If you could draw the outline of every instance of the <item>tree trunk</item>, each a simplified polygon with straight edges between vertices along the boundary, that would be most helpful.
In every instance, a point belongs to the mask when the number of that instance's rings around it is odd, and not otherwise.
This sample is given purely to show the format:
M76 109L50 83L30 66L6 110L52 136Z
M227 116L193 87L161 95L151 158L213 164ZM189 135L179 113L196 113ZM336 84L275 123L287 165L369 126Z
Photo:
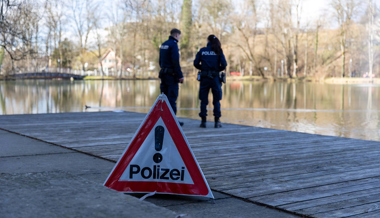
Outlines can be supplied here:
M119 78L121 78L123 74L123 44L121 41L120 46L120 63L121 61L120 66L121 64L120 69L120 73Z
M275 55L274 59L275 57L274 64L274 72L273 76L275 77L279 76L277 74L277 37L275 37Z
M114 42L114 47L113 45L114 49L114 75L116 78L117 74L117 64L118 64L116 56L117 52L116 54L116 42Z
M103 69L102 58L100 55L98 59L99 60L100 66L101 69L100 70L103 78L105 74Z
M258 68L258 70L260 74L263 79L266 79L265 75L261 68Z
M98 58L100 66L100 70L102 75L103 78L105 74L104 71L102 61L101 47L100 40L98 43Z
M35 51L37 55L38 53L38 35L39 27L38 22L35 27L36 30L35 35ZM38 70L38 60L37 58L33 58L35 59L35 70L33 71L37 72ZM35 56L38 57L38 56L39 55Z
M368 32L369 32L368 37L368 55L369 71L369 75L372 76L373 70L373 58L374 60L373 49L373 13L372 0L369 0L369 11L370 9L369 15Z
M252 71L253 73L252 66L252 61L248 62L250 63L250 67L249 74L250 72L250 77L252 77Z
M182 31L181 42L181 50L184 49L188 48L189 46L191 34L192 18L192 0L183 0L183 2L181 14L181 27ZM186 60L187 57L187 54L183 56Z
M46 39L46 49L45 53L46 51L47 61L47 65L46 65L49 69L49 58L50 60L49 55L49 44L51 36L50 33L51 30L49 29L47 38Z
M300 3L298 2L296 6L296 21L297 23L295 37L295 44L293 48L293 55L294 53L293 60L293 77L297 77L298 65L298 38L300 26L300 19L299 14L300 10Z
M344 32L341 40L341 44L342 58L342 62L341 77L343 77L344 79L345 75L345 50L346 52L345 45L345 34Z
M137 24L135 24L134 32L133 41L133 70L132 68L133 74L133 78L136 78L136 74L135 69L136 71L135 67L136 68L136 42L137 28Z
M289 78L292 78L291 68L292 62L291 57L292 59L292 53L291 49L292 49L291 41L289 38L288 43L288 48L289 50L287 56L287 62L286 60L287 66L287 71Z
M287 66L287 60L286 45L285 34L283 34L283 46L282 46L284 63L282 63L282 68L284 68L285 72L284 74L286 75L287 73L288 75ZM283 67L284 65L286 67ZM283 74L281 75L282 77L283 75Z
M59 23L59 31L58 38L59 42L58 40L58 45L60 60L60 66L59 71L61 74L62 65L63 61L62 58L63 60L62 44L62 30L61 23Z
M293 77L297 77L297 72L298 64L297 66L298 58L298 53L297 55L298 49L298 33L296 33L295 40L295 45L293 47Z
M260 74L262 77L263 78L265 78L265 75L261 68L258 68L258 70Z
M27 61L27 69L26 67L28 73L29 71L30 73L29 67L30 69L30 56L28 53L26 57Z
M308 47L308 35L306 32L305 45L305 58L304 75L306 78L307 74L307 65L308 57L307 53Z
M13 74L14 76L15 72L14 60L15 59L11 58L11 65L12 67L11 74ZM6 76L7 76L7 75L6 74Z
M316 67L318 59L318 53L317 55L318 47L318 39L319 25L317 25L317 27L315 37L315 44L314 57L314 61L313 70L315 74L316 71Z
M341 77L343 77L344 79L345 75L345 50L343 47L344 52L343 50L342 57L342 73Z

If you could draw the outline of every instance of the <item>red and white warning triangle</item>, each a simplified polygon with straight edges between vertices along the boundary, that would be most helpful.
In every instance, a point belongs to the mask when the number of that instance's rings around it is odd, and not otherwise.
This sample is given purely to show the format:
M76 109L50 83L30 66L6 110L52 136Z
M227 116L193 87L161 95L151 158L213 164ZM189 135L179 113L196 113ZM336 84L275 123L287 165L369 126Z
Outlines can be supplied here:
M162 94L157 99L150 111L132 139L131 143L125 150L104 184L107 187L121 192L130 193L147 193L154 192L164 194L173 194L197 196L201 196L209 198L214 198L212 193L206 180L183 132L174 114L166 96Z

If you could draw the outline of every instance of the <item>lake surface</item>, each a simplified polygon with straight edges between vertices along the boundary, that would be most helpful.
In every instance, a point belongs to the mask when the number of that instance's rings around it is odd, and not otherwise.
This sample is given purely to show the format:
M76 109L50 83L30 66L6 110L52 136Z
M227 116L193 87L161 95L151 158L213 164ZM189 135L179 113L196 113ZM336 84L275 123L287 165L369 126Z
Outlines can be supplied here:
M380 141L380 102L380 85L338 85L311 83L263 82L251 82L231 81L222 87L223 92L222 109L222 122L310 133ZM158 80L90 81L29 80L28 80L20 80L16 81L0 81L0 115L21 114L106 111L124 111L148 112L150 108L160 93ZM177 103L179 109L177 116L189 118L198 119L199 107L198 93L199 83L193 80L180 85L180 94ZM213 121L212 112L212 97L210 93L209 114L208 119ZM92 106L86 110L85 105Z

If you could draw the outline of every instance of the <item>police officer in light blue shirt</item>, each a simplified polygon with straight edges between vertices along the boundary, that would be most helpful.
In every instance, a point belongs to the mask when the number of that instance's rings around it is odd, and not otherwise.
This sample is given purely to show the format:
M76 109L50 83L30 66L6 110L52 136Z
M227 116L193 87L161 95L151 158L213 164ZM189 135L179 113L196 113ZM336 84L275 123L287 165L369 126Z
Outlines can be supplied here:
M178 97L179 86L178 83L183 83L184 79L181 69L180 64L180 60L178 44L177 44L180 39L181 35L181 31L177 29L172 29L170 33L169 39L162 44L160 48L159 64L161 68L159 75L159 77L161 80L160 88L162 93L163 93L167 96L171 106L175 114L177 113L176 101ZM179 122L182 127L183 122Z
M208 98L209 90L211 89L213 97L215 123L214 127L218 128L222 127L220 120L221 115L220 102L222 96L220 72L226 69L227 64L219 39L215 35L211 35L206 39L208 40L207 47L202 48L197 54L194 63L195 67L200 70L199 74L200 84L199 97L201 101L200 111L199 115L202 120L200 127L206 128L207 107L208 103Z

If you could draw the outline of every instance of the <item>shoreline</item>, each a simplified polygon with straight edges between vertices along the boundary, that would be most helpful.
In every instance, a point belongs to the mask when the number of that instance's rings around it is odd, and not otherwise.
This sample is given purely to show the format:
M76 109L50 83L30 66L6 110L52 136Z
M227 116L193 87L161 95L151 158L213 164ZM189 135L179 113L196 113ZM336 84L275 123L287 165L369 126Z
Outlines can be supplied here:
M263 78L259 76L228 76L226 80L230 82L239 81L243 81L266 82L275 82L279 81L284 82L313 82L331 84L380 84L380 78L346 78L330 77L323 79L314 78L310 77L299 77L295 78L283 77L269 77ZM82 79L87 81L96 80L159 80L159 78L153 77L134 77L136 78L128 77L114 77L106 76L108 77L94 76L89 76ZM28 80L69 80L71 79L53 78L43 78L39 77L33 78L25 78L23 79L11 77L11 76L6 79L4 76L0 76L0 81ZM191 76L192 77L185 77L185 80L195 80L195 77Z

